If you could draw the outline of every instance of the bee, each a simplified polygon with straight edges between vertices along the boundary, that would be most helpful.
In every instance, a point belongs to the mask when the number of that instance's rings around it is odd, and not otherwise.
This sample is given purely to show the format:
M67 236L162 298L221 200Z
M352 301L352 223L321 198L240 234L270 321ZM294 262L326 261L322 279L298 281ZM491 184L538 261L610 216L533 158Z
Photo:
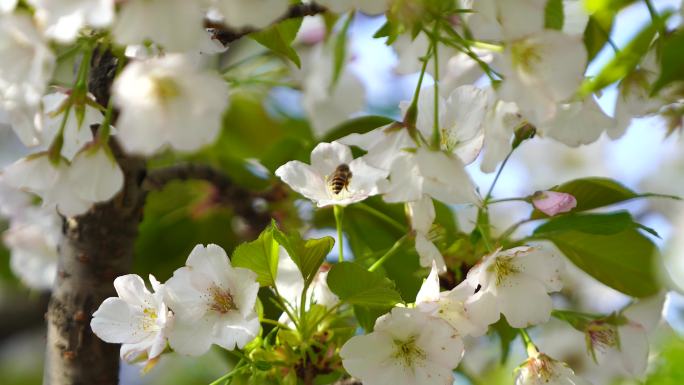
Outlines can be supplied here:
M351 178L352 174L348 165L344 163L339 165L331 175L329 179L332 192L336 195L340 193L343 189L347 189Z

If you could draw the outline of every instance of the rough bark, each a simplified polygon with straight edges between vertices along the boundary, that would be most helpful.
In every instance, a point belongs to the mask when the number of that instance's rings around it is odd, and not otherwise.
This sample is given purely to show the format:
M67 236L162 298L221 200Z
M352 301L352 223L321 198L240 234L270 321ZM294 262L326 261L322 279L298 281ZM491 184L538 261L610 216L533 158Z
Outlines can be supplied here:
M44 385L117 385L119 369L119 345L105 343L94 335L90 327L91 316L105 298L116 295L112 284L114 277L130 272L134 245L142 215L145 193L141 186L145 176L145 160L124 155L113 140L109 142L126 179L122 191L111 201L96 205L83 215L63 220L63 240L59 248L58 273L46 314L47 324L47 341ZM117 60L107 52L101 52L93 58L90 80L90 90L101 104L106 105L109 97L108 90L114 75Z

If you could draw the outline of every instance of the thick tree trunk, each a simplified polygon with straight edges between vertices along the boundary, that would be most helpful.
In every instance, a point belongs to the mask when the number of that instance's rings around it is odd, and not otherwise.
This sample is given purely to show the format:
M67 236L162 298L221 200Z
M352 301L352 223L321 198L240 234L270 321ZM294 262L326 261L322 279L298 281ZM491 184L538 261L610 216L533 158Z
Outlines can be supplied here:
M48 309L47 317L48 329L44 385L118 385L119 345L105 343L94 335L90 327L91 315L107 297L116 296L112 283L115 277L130 272L134 243L141 218L145 194L141 189L140 183L144 176L144 160L122 157L120 164L125 174L125 188L113 201L98 205L82 216L64 219L64 239L61 245L57 277Z
M114 141L109 142L124 173L124 188L112 201L96 205L84 215L64 219L63 226L64 237L59 249L58 273L47 311L47 342L44 381L44 385L118 385L120 345L106 343L93 334L90 325L92 314L107 297L116 296L112 283L115 277L130 272L135 241L146 195L141 185L146 172L144 159L124 156ZM116 58L106 51L98 54L93 58L89 85L98 102L107 106L110 85L117 65Z

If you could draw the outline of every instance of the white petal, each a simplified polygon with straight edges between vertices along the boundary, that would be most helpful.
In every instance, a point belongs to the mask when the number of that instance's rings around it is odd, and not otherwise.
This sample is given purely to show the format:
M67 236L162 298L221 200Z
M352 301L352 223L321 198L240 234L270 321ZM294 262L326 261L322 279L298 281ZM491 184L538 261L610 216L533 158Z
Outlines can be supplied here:
M328 199L327 189L325 183L325 175L319 174L317 170L305 163L298 161L290 161L281 166L275 171L275 175L279 177L295 191L316 202L326 199Z
M633 323L629 323L623 326L618 327L618 331L620 340L620 357L626 371L632 376L640 380L644 379L648 361L649 347L649 343L646 331L643 326Z
M420 233L427 234L430 230L436 216L434 205L431 198L425 194L420 200L409 202L407 204L408 212L411 219L411 225L413 229Z
M547 291L551 292L558 291L562 288L562 282L561 275L564 269L564 262L562 258L549 250L538 247L529 248L523 253L517 254L516 263L520 266L523 273L542 282L545 286Z
M127 302L119 298L107 298L94 313L90 324L93 331L99 338L108 343L133 343L141 341L146 336L139 333L133 318L132 310Z
M524 276L518 276L514 275L506 278L502 284L497 287L496 299L501 312L506 318L509 324L516 328L523 328L547 322L550 318L552 307L552 303L551 299L547 294L544 285L538 281Z
M124 180L123 172L116 161L109 155L103 147L99 147L96 151L92 152L87 150L80 153L76 156L69 168L68 177L74 187L74 193L84 200L92 202L102 202L110 200L113 197L122 189Z
M114 281L113 285L119 297L126 302L132 305L144 308L154 308L153 304L151 301L151 294L147 289L144 282L141 277L135 274L127 274L129 275L118 276Z
M432 266L434 263L439 271L446 271L446 267L444 259L439 250L434 244L434 243L427 239L425 235L417 232L415 240L415 245L417 253L419 254L421 266L425 267Z
M438 301L440 297L440 288L438 272L439 273L435 263L434 265L433 263L430 273L426 279L423 283L418 293L415 301L416 305L426 302L431 302Z
M350 164L353 158L350 148L338 142L334 142L330 143L319 143L314 149L311 154L311 167L320 175L326 176L334 172L337 167L342 164Z
M231 312L223 316L217 326L217 330L215 343L228 350L234 350L236 347L241 349L256 337L260 328L260 324L257 315L252 313L249 317L243 318L238 312Z
M198 320L190 321L180 318L176 318L174 325L168 337L171 348L178 353L193 356L198 356L207 352L211 346L213 341L213 328L216 321L216 317L204 317Z

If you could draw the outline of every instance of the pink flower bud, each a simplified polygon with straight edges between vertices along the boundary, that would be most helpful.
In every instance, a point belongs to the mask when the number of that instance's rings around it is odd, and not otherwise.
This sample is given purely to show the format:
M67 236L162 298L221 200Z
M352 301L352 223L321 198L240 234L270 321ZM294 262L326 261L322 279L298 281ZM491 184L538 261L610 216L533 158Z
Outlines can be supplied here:
M533 195L532 202L535 208L548 215L553 216L560 213L568 212L577 206L577 201L573 195L566 193L551 191L538 191Z

